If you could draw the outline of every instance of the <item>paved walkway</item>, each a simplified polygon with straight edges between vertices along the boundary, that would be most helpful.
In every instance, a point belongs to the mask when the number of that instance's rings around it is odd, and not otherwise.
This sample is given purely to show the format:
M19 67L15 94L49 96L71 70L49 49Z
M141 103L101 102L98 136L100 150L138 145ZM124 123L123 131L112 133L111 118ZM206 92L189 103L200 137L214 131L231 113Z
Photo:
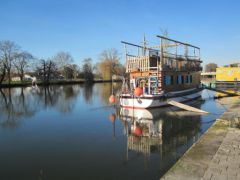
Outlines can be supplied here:
M229 180L238 179L240 180L240 130L231 128L224 139L217 152L211 161L202 179L205 180L222 180L220 179Z
M240 131L239 127L240 123L240 100L239 98L234 101L230 99L226 99L232 104L230 108L226 111L200 139L197 143L192 146L183 156L161 179L166 180L196 180L233 180L240 180Z

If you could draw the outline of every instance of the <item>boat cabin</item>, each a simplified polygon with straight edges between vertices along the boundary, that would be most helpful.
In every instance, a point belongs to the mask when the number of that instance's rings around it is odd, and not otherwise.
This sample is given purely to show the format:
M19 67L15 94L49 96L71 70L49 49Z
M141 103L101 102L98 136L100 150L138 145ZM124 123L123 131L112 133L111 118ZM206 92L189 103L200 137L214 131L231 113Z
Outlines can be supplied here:
M200 54L200 48L192 45L171 39L161 36L157 36L160 40L159 45L155 46L148 46L144 37L143 45L138 45L122 41L124 45L125 49L126 68L126 72L130 74L130 89L132 90L138 87L143 88L143 94L158 94L164 92L177 91L189 89L198 87L200 84L200 73L202 69L201 65ZM129 48L135 48L135 50L130 52L135 52L135 54L129 53Z

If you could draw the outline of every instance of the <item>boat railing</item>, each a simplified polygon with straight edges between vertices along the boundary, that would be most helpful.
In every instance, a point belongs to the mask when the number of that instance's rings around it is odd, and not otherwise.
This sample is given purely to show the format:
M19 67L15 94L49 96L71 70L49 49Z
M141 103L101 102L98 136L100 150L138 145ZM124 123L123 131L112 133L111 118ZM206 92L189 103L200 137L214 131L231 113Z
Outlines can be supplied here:
M165 71L202 71L202 67L200 66L184 66L180 67L167 65L164 65L162 69Z
M166 58L174 60L183 61L194 61L201 62L200 58L198 57L200 56L192 56L188 55L188 56L183 55L179 55L167 52L164 52L163 54L163 58L166 59Z
M156 66L151 66L150 63L150 57L148 56L131 56L127 58L126 72L131 72L138 71L142 72L153 71L165 70L166 71L170 70L173 71L202 71L202 67L200 66L200 62L196 61L176 61L174 62L171 58L169 61L169 58L165 58L162 67L162 69Z
M133 56L128 56L127 59L126 72L130 72L138 70L141 71L149 71L150 69L149 56L139 56L131 57Z

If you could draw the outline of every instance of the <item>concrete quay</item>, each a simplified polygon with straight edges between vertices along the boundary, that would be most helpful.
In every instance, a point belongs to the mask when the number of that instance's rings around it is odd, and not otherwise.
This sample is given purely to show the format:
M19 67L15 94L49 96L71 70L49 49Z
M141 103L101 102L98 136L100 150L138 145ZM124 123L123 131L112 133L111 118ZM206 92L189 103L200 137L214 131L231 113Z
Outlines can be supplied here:
M200 139L200 140L193 145L178 161L161 179L164 180L215 180L240 180L240 114L240 97L230 97L219 100L221 104L229 105L229 107L220 118L216 120L216 121Z

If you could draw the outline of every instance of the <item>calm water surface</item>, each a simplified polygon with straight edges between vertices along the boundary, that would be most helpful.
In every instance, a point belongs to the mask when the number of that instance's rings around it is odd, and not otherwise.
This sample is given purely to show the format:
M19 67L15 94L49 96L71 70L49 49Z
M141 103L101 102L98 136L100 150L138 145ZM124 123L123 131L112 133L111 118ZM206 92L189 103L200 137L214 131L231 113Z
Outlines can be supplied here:
M108 104L108 98L111 93L111 83L103 83L105 84L83 85L51 86L46 88L40 87L38 91L31 88L22 88L2 89L0 92L0 179L9 180L34 180L32 179L41 180L81 179L85 180L92 179L115 180L140 179L156 180L160 178L182 155L211 125L220 114L225 111L225 106L216 102L211 98L212 94L208 92L203 92L203 96L200 100L192 102L193 106L207 110L213 114L207 115L199 115L171 108L147 110L133 111L126 109L117 108ZM115 83L115 90L120 86Z

